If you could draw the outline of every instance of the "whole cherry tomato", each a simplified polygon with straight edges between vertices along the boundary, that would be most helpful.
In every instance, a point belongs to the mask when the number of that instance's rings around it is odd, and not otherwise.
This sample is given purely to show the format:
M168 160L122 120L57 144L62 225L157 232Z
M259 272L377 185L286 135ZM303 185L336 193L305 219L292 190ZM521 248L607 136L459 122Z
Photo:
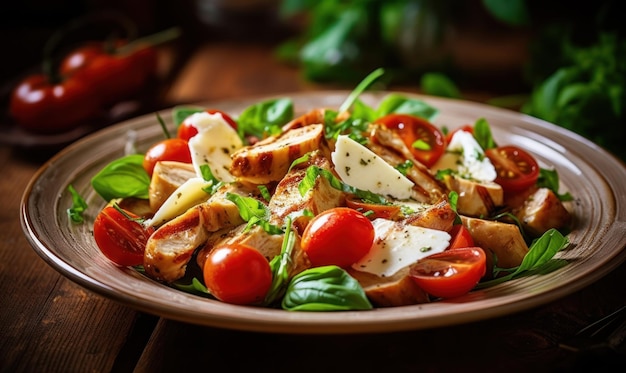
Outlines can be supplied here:
M501 146L496 148L488 149L485 153L495 167L497 174L495 181L502 187L505 194L516 193L524 190L534 185L539 177L540 168L533 156L520 148L515 146L510 145L508 146Z
M189 141L189 139L196 135L198 131L187 117L179 126L177 132L177 137L185 140ZM214 109L208 109L204 111L209 114L213 114L220 113L224 119L233 129L237 130L237 123L229 115L222 111Z
M100 109L100 101L91 87L83 81L72 77L57 82L45 74L35 74L26 78L16 86L12 93L9 110L12 116L20 126L30 131L40 133L60 133L76 127L86 120L98 114Z
M231 244L214 248L208 256L203 267L203 274L205 285L211 294L223 302L235 304L253 304L261 302L265 297L272 283L272 272L268 260L255 248L242 244Z
M422 118L415 116L403 114L389 114L374 121L377 123L383 124L388 128L396 132L411 151L415 158L427 167L432 167L443 154L445 150L445 139L442 131L426 120Z
M152 175L156 163L160 161L176 161L186 163L192 163L191 154L187 141L179 138L170 138L158 142L151 147L146 153L144 157L143 167L149 175Z
M60 73L66 76L73 76L91 86L99 95L103 104L108 105L130 98L139 93L152 76L156 74L157 62L157 52L153 47L145 46L132 51L128 51L123 54L118 53L124 45L124 40L115 42L116 49L109 52L104 43L96 42L89 43L76 49L68 54L60 64Z
M465 248L449 249L439 253L421 259L410 267L409 276L425 291L434 296L444 298L451 298L460 296L469 292L480 280L486 272L486 256L483 250L477 247L467 247Z
M472 236L468 229L464 225L460 224L455 224L457 225L453 225L452 229L448 232L451 236L450 244L448 248L449 249L472 247L474 246L474 241Z
M307 255L313 266L336 265L340 267L348 267L359 260L369 252L373 243L375 234L371 221L360 212L346 207L340 207L327 210L315 216L306 227L302 235L301 244L302 249Z
M102 210L95 219L93 230L94 239L101 252L111 261L121 266L133 266L142 264L145 249L147 241L154 231L154 228L150 227L146 228L137 220L138 217L130 212L119 209L113 206L109 205Z

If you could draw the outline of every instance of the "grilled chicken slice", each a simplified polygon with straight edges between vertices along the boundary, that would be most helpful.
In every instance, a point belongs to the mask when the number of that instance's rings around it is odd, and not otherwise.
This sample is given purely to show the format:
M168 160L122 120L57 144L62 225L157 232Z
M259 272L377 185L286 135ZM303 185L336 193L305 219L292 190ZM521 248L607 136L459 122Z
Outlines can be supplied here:
M392 276L388 277L382 277L366 272L357 271L351 268L347 272L360 283L364 290L367 297L375 306L380 307L402 306L407 305L426 303L430 301L427 293L422 289L408 276L409 272L408 266Z
M551 190L547 188L539 188L527 198L521 207L513 211L514 215L518 218L526 232L534 237L538 237L551 228L559 229L567 227L571 221L571 216L569 212L555 193Z
M309 112L302 115L294 119L282 127L282 133L290 130L304 127L313 124L320 124L324 123L324 115L327 109L321 108L317 108L319 109L314 109Z
M448 175L444 177L444 183L449 189L458 193L457 210L460 214L473 217L481 217L490 216L498 207L502 206L504 197L502 187L495 183L482 183L454 176L455 175Z
M232 154L232 163L230 172L241 181L256 184L267 184L281 180L285 175L293 161L307 153L320 148L324 138L324 129L322 124L311 124L303 127L292 129L277 136L264 139L251 146L242 148Z
M524 257L528 251L528 247L517 225L462 216L462 222L468 229L474 241L475 245L482 248L488 256L488 265L492 265L494 260L498 267L505 268L512 268L520 265Z
M156 164L152 175L149 187L149 199L151 211L156 212L170 195L179 187L189 179L197 176L192 165L187 163L171 161L161 161Z
M250 195L252 189L238 183L226 184L210 197L207 201L189 209L184 213L169 221L157 229L147 242L144 258L144 268L148 276L161 281L172 282L184 276L186 267L194 252L199 246L203 245L208 238L209 232L214 232L224 228L230 228L238 226L244 223L235 204L225 198L227 193L238 193L244 195Z
M447 199L443 198L438 202L431 205L425 205L424 209L408 215L405 219L405 224L444 231L448 232L452 227L456 218L456 213L452 208Z
M283 226L288 215L292 215L292 224L301 235L311 218L302 214L306 210L316 215L331 208L337 207L345 204L345 196L343 192L332 187L326 178L322 177L318 177L315 181L315 185L302 197L298 188L300 183L305 177L307 167L314 165L329 171L331 170L331 164L327 157L321 156L321 152L315 150L307 162L297 165L278 183L274 194L269 203L269 208L272 214L271 223L279 226Z
M415 183L414 192L412 198L420 202L435 203L443 196L447 194L445 187L431 174L429 169L420 162L416 160L402 139L396 134L382 125L372 124L370 127L370 135L373 140L368 143L367 147L382 158L392 166L396 167L408 160L413 164L406 172L406 177Z

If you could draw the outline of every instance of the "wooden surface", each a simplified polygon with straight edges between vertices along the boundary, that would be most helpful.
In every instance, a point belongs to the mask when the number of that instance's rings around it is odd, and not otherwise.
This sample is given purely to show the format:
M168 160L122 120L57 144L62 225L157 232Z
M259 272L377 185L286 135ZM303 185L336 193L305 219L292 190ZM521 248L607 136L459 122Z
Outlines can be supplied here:
M623 344L619 353L602 349L577 353L559 347L559 343L569 338L586 325L626 305L626 263L592 285L565 298L528 311L495 319L452 327L384 334L348 335L287 335L224 330L182 323L139 312L90 292L60 275L38 256L25 239L18 216L21 196L28 182L47 156L1 144L0 151L0 295L0 372L154 372L189 371L196 367L206 371L287 371L291 372L344 371L371 372L458 371L582 371L592 367L602 368L624 363L626 356ZM221 43L213 43L198 49L184 58L179 72L165 93L164 106L179 103L327 88L303 81L297 69L275 62L269 46ZM485 98L485 92L476 92L475 99Z

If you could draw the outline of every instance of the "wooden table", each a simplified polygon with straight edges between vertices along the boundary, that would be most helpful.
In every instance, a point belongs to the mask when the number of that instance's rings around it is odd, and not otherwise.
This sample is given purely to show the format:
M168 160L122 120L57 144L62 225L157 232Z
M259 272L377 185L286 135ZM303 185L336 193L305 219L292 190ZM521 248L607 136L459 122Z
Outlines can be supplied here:
M189 371L196 366L209 371L345 371L370 372L463 370L468 371L569 371L592 367L600 368L624 362L626 355L623 346L620 355L602 350L591 353L576 353L559 347L559 342L572 336L583 327L625 305L626 263L592 285L561 299L531 310L494 319L451 327L383 334L347 335L289 335L225 330L182 323L139 312L90 292L65 278L45 263L30 246L24 236L18 217L21 196L28 182L43 161L41 157L4 145L0 149L0 311L0 372L122 372ZM282 65L275 61L268 46L221 43L212 43L198 49L190 55L166 93L167 104L316 89L321 87L302 80L297 69Z

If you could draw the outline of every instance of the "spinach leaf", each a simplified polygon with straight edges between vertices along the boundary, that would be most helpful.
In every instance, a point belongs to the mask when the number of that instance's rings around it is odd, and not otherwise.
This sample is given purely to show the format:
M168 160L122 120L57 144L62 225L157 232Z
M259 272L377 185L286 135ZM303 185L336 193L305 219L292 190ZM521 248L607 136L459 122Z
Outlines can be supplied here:
M282 302L282 308L291 311L334 311L357 310L368 310L373 308L360 284L345 271L339 267L333 265L312 268L304 271L295 276L289 284Z
M136 197L142 199L149 199L149 191L150 177L143 167L144 156L140 154L134 155L129 155L113 161L106 166L92 178L91 183L94 189L104 200L109 201L116 198Z
M275 135L281 131L281 126L293 119L294 115L294 109L292 100L288 98L278 98L263 101L252 105L243 110L243 111L237 119L239 133L242 138L244 134L249 134L261 138L267 137L269 135Z

